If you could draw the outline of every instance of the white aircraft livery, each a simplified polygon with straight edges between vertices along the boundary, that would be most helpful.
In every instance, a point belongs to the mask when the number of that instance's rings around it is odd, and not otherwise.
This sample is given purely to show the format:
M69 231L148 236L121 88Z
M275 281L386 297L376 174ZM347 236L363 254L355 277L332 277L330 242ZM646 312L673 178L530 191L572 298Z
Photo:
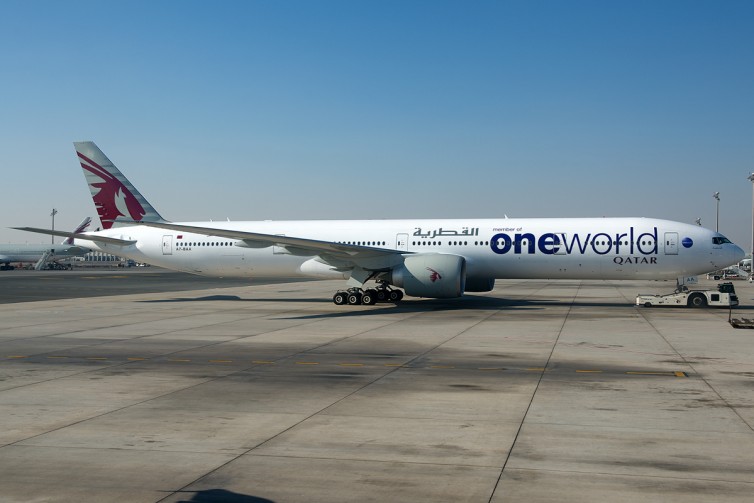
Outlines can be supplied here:
M335 304L373 304L379 301L399 301L405 295L438 299L460 297L466 292L491 291L496 279L678 279L720 269L737 262L745 256L743 250L719 233L695 225L650 218L575 218L300 221L167 222L93 142L76 142L75 147L102 224L102 231L71 233L26 227L19 229L69 237L82 246L174 270L213 276L269 277L297 274L316 277L346 279L348 289L334 293ZM372 289L364 286L370 281L376 282Z

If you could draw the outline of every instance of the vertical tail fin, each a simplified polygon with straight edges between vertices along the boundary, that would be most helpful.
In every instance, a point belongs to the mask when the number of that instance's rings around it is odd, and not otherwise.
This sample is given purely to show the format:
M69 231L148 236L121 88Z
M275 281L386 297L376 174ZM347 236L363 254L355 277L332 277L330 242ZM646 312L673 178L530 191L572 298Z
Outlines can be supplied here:
M159 222L164 220L129 181L93 142L73 142L95 205L104 229L127 224L119 224L118 220L131 221L152 221Z
M86 217L73 231L74 234L78 234L83 233L87 229L91 222L91 217ZM73 238L68 236L61 244L68 245L73 245Z

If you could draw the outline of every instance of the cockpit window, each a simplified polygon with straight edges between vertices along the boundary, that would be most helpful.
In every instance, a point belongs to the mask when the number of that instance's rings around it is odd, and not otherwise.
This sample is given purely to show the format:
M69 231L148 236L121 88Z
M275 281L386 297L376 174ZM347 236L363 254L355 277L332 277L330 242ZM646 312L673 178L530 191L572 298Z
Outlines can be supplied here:
M714 246L715 245L720 245L732 242L729 239L722 236L717 236L712 238Z

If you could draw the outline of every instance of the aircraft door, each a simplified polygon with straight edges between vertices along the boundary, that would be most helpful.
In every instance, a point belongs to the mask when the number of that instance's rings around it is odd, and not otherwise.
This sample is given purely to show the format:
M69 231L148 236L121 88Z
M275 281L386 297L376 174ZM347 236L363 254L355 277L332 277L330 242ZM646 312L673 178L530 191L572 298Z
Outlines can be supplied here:
M567 250L565 245L566 241L567 235L566 233L554 233L557 238L558 243L558 247L556 251L555 250L555 255L567 255Z
M162 251L163 255L172 255L173 236L171 235L165 235L163 236L162 247Z
M397 234L396 239L396 249L402 251L408 251L408 234Z
M678 255L678 233L674 232L666 232L665 234L664 251L666 255Z

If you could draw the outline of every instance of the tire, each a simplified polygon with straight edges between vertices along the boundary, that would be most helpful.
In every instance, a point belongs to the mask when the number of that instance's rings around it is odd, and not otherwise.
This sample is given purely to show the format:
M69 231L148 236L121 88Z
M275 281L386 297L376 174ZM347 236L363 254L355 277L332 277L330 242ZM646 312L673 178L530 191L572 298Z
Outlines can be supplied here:
M398 302L403 298L403 294L402 291L398 290L391 290L389 293L388 297L390 302Z
M378 289L380 290L376 290L376 292L375 297L377 302L386 302L388 299L388 291L384 289Z
M361 304L362 297L361 294L357 293L352 293L347 295L347 301L349 305L357 305Z
M653 305L649 302L645 302L644 305L645 308L649 308Z
M698 293L690 295L688 302L688 306L696 308L701 308L707 306L707 299L705 295Z
M365 305L375 305L377 300L375 295L372 292L368 291L362 295L361 299L361 303Z
M333 302L337 305L343 305L347 303L347 297L346 293L342 292L337 292L333 297Z

